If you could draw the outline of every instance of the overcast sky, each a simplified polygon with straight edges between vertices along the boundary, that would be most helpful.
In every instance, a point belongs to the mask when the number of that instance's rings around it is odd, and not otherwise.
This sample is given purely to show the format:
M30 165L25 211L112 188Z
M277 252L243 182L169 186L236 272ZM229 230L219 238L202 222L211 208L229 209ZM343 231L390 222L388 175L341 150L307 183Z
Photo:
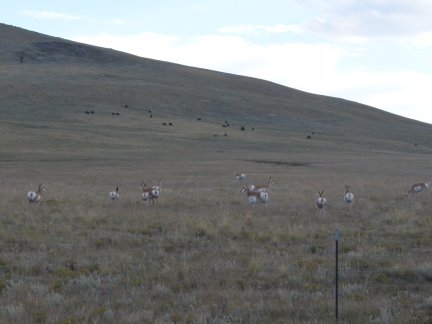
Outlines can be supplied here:
M112 48L150 58L264 79L309 92L338 97L359 102L414 119L432 123L432 0L237 0L149 0L101 1L21 0L3 2L1 6L1 22L46 34L95 45Z

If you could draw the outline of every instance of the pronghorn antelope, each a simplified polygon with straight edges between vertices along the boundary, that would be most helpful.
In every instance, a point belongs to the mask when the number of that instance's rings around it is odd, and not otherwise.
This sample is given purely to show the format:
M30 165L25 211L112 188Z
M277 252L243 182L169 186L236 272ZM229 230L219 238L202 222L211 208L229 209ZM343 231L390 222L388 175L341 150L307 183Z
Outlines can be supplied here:
M272 184L276 184L276 183L272 178L270 175L267 184L261 185L256 185L258 186L251 185L249 186L254 186L253 190L261 192L264 191L269 192Z
M153 203L155 199L158 204L158 197L160 196L161 190L161 181L158 181L160 182L156 185L152 186L152 189L151 194L153 198Z
M109 193L109 195L111 199L111 200L115 201L113 200L118 200L119 198L119 189L117 185L116 190L117 191L113 191Z
M43 193L47 191L46 190L43 183L38 186L38 188L37 192L31 191L27 193L27 197L29 201L29 203L37 203L39 202L41 198Z
M350 186L346 185L345 186L344 201L349 205L350 211L354 200L354 195L351 191L350 193Z
M241 182L245 180L246 180L246 174L244 173L239 172L235 171L235 176L236 180Z
M409 190L408 189L407 195L415 193L419 193L428 189L430 185L428 185L430 184L426 182L424 183L419 183L413 184Z
M143 201L146 202L151 199L150 197L152 189L153 188L146 188L146 185L143 180L139 187L142 191L142 192L141 196Z
M327 200L324 196L323 198L324 190L320 191L322 192L318 191L319 196L318 197L315 201L315 203L317 210L320 214L324 214L326 206Z
M265 204L266 203L269 201L269 196L268 192L264 191L256 191L250 190L249 186L245 185L245 187L244 185L240 191L241 192L246 192L249 202L252 205L256 205L257 202L260 201Z
M161 182L158 183L158 185L155 185L150 188L146 188L146 184L142 181L140 187L143 192L141 195L143 201L145 202L151 200L153 205L154 203L154 201L158 202L158 198L160 194L161 190Z

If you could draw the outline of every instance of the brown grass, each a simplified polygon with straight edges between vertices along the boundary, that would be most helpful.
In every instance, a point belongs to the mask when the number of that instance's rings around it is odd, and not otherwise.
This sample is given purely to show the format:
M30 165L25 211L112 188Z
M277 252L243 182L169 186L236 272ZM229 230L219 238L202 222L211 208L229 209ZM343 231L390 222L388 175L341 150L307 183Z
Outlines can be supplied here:
M205 162L200 166L208 171L201 173L185 167L184 175L163 167L168 162L162 162L159 175L147 173L146 182L156 181L163 176L163 189L159 204L152 207L140 203L138 185L141 179L130 168L123 171L95 167L92 171L75 172L62 176L60 170L47 170L38 173L37 177L46 179L47 193L39 205L28 205L25 194L36 180L23 177L11 177L13 170L3 171L0 238L2 243L0 258L2 309L0 320L4 322L194 322L222 321L229 322L332 322L334 315L334 235L336 227L340 229L341 290L340 317L345 322L425 322L430 316L430 283L432 279L432 266L427 257L430 253L430 232L432 224L428 212L431 207L430 192L406 199L403 194L410 177L358 173L350 183L356 196L351 216L342 201L343 185L350 176L342 170L322 173L332 166L312 167L260 166L262 173L248 172L248 178L264 180L271 173L278 183L272 189L269 205L250 208L233 176L234 165L220 161L209 166ZM316 217L313 203L317 188L325 188L329 202L326 217ZM107 175L119 180L122 173L119 203L109 201L108 193L116 181L109 181Z
M340 252L341 284L340 317L342 323L428 323L432 315L432 262L427 258L431 253L431 192L405 198L405 191L415 182L430 181L432 145L430 127L345 100L313 95L258 80L141 59L116 52L72 47L56 44L55 53L33 42L53 42L52 38L0 25L0 111L2 120L0 128L0 322L5 323L231 323L309 323L334 322L334 235L337 228L341 231ZM270 174L278 183L271 188L269 205L251 208L234 177L234 170L246 171L249 183L264 183ZM138 186L143 179L148 185L162 180L162 194L156 206L142 205ZM39 204L29 205L25 195L43 181L48 191ZM314 202L318 190L325 190L328 206L325 216L316 216ZM350 184L356 198L351 215L342 198L345 184ZM107 193L120 186L120 202L111 202ZM20 54L27 55L23 64L16 60ZM121 111L121 116L112 118L111 111ZM92 109L96 114L89 116L83 111ZM162 122L173 122L173 127L162 126ZM229 119L229 129L220 126ZM149 119L148 108L155 112Z

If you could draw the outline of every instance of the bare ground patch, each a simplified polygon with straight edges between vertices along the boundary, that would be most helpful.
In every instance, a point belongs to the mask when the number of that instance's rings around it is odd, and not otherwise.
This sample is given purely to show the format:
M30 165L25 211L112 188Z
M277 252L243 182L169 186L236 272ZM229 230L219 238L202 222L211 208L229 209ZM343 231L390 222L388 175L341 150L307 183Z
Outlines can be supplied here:
M282 161L274 160L276 161L268 160L259 160L253 159L251 160L245 160L245 161L257 163L261 164L278 165L288 166L295 167L308 167L312 165L312 162L298 161Z

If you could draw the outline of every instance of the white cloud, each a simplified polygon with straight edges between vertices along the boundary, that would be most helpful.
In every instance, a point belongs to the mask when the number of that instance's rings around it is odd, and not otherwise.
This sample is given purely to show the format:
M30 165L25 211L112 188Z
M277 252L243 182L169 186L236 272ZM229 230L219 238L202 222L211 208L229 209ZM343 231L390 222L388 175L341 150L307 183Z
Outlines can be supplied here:
M429 88L432 81L432 76L423 73L403 70L398 71L381 73L365 73L362 77L362 82L365 87L368 86L371 91L364 91L358 97L359 101L403 116L432 123L432 112L429 108L430 104Z
M421 34L416 35L409 39L409 43L415 47L419 49L423 49L432 48L432 31L428 31L430 32L419 33Z
M314 1L306 0L302 4L310 8L314 8L320 10L319 17L311 20L305 24L305 29L316 34L334 38L344 36L348 36L367 37L371 38L378 37L406 37L430 31L432 27L432 2L427 0L364 0L360 1L348 0L328 0L318 4Z
M83 19L81 17L67 14L50 11L34 11L26 10L28 11L23 11L21 14L25 16L43 20L46 19L53 20L74 21Z
M242 35L251 34L266 33L271 34L294 33L298 34L303 33L303 28L299 25L287 25L283 24L267 25L258 25L245 24L241 25L236 25L220 27L217 31L221 33L234 34L238 34Z
M207 14L211 13L211 9L207 6L200 4L196 4L192 5L192 10L198 13L203 14Z
M113 19L109 22L116 25L124 25L128 23L127 21L122 19L116 18L114 19Z

